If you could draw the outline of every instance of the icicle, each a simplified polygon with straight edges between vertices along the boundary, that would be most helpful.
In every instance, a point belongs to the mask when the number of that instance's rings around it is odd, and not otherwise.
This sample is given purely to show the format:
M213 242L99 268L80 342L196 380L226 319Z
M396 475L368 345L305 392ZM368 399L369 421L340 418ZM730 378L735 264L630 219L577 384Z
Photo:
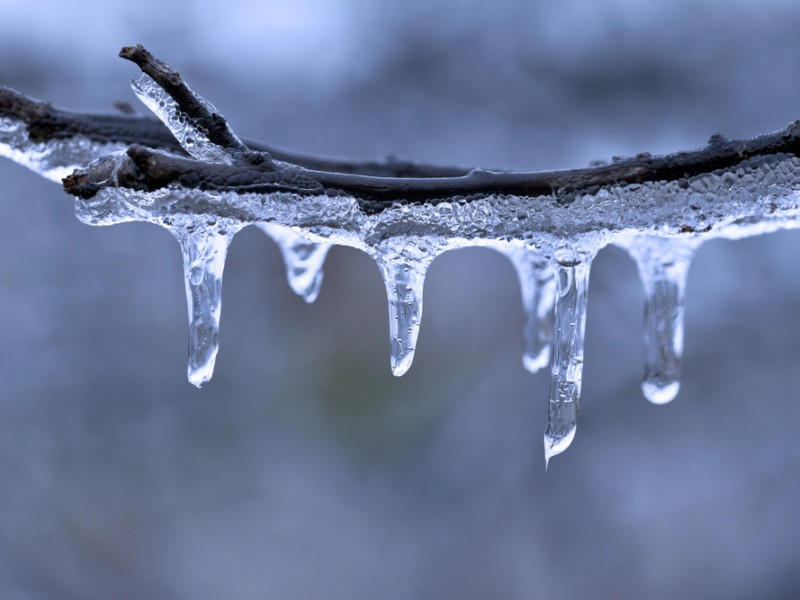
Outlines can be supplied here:
M391 366L394 376L402 376L408 370L412 363L419 331L422 309L422 292L424 283L425 267L393 262L382 262L380 266L387 291L390 322L391 348Z
M218 332L221 304L221 286L226 252L235 232L231 230L214 229L203 225L197 225L191 228L174 227L170 229L181 244L190 326L189 335L188 380L198 388L212 377L218 348Z
M549 261L537 252L518 248L502 248L501 252L509 258L515 268L520 284L522 303L525 315L523 355L522 360L526 370L534 373L549 364L552 334L553 309L555 298L555 279Z
M394 240L392 248L380 249L373 254L381 270L387 293L390 324L391 348L391 367L394 376L402 376L409 368L413 360L422 314L422 297L425 274L432 261L443 249L426 240ZM399 248L397 252L392 250Z
M645 370L642 387L645 397L654 404L665 404L674 399L680 388L680 369L683 346L683 321L685 284L691 260L699 244L696 239L679 240L650 237L637 237L624 245L637 265L645 295L644 320Z
M544 437L546 467L552 457L564 451L571 443L575 434L582 378L587 293L591 258L581 260L553 262L556 284L556 294L552 373L547 425Z
M272 223L257 223L259 228L277 243L280 249L285 263L288 282L292 290L310 303L314 302L319 293L323 277L323 265L331 244L312 242L289 228L276 225Z

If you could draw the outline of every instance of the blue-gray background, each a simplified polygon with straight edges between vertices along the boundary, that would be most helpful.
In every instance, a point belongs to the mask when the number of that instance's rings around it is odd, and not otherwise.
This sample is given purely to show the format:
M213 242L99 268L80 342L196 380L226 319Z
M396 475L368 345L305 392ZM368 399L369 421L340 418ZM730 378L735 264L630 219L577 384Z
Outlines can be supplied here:
M800 414L799 235L788 232L736 242L712 242L702 248L689 275L684 386L673 405L654 407L641 398L641 293L633 265L619 249L601 251L592 272L581 418L575 444L543 473L542 440L549 376L525 373L519 357L522 318L514 272L504 258L488 250L462 250L436 259L425 287L425 313L415 364L402 380L390 376L385 301L377 268L363 253L333 249L318 302L308 307L287 289L277 248L260 231L244 230L233 243L225 276L221 347L215 378L200 391L185 380L186 313L178 247L167 231L137 223L96 230L74 220L71 201L56 186L5 160L0 170L0 593L5 598L432 598L782 598L800 593ZM734 138L779 128L800 115L800 5L792 1L651 1L480 2L307 0L206 4L144 0L129 3L0 1L0 82L64 107L107 110L115 99L136 102L127 85L136 69L115 57L120 47L138 41L169 61L245 135L300 150L363 157L397 156L468 165L543 168L581 166L596 158L698 147L716 130Z

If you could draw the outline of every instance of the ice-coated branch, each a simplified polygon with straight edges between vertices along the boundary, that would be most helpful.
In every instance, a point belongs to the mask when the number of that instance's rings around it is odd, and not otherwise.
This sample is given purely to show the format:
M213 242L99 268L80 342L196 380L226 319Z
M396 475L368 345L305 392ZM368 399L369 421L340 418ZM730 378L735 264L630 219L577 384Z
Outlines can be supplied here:
M388 293L393 371L401 375L411 365L419 331L425 271L436 256L447 249L471 245L492 246L511 258L520 277L527 318L525 359L532 371L540 366L550 346L543 337L552 330L552 381L544 442L546 460L568 448L575 434L580 396L589 263L598 250L611 242L627 249L639 265L646 291L646 360L644 392L652 401L667 402L676 392L682 340L683 284L692 249L710 237L740 237L800 224L800 123L792 123L782 131L745 140L727 140L715 135L703 149L655 157L645 154L596 167L563 171L518 173L475 170L450 177L381 177L304 168L240 144L232 131L212 139L200 113L213 110L184 84L168 80L178 76L159 62L133 87L167 126L185 150L181 155L140 145L101 159L64 179L65 190L77 197L77 215L89 224L105 225L127 220L145 220L168 227L178 236L187 231L205 245L209 237L229 243L233 231L253 222L269 233L276 227L290 228L288 237L276 236L283 249L308 246L322 258L330 244L352 245L368 252L380 266ZM194 277L204 289L213 289L213 303L191 305L192 357L199 357L193 381L199 384L210 376L215 354L222 265L219 261ZM312 274L316 279L321 262L312 261ZM192 259L184 247L184 263ZM547 323L554 308L554 325Z
M112 132L101 136L94 124L80 130L72 113L57 112L68 124L48 125L50 107L0 93L0 152L49 176L87 156L97 160L64 178L64 190L76 197L76 215L88 224L105 225L138 219L166 227L182 242L190 320L190 380L198 385L210 377L215 358L225 251L237 230L254 223L280 244L294 289L310 301L318 294L324 255L334 243L356 247L368 252L379 265L388 292L393 371L399 376L411 365L419 330L425 272L435 257L446 250L472 245L496 248L512 260L520 279L526 314L525 364L533 371L543 366L552 345L552 378L545 446L547 460L565 449L574 437L580 395L587 285L591 260L604 245L615 244L627 249L638 265L646 291L645 330L647 353L643 389L652 402L667 402L678 390L685 277L694 250L707 238L737 238L800 225L800 121L780 131L745 140L727 140L716 134L704 148L661 156L643 154L595 167L545 172L465 170L412 165L406 170L393 163L366 163L286 156L257 143L243 142L209 103L192 92L175 71L139 46L121 51L143 69L143 77L132 84L136 93L166 126L161 129L149 120L148 131L169 131L170 139L158 142L118 134L134 122L120 114L107 121Z
M149 116L138 116L127 114L82 113L55 108L49 103L36 100L0 84L0 118L10 122L15 121L25 128L30 143L45 143L60 140L68 140L76 143L83 139L98 143L118 143L127 145L137 143L150 147L167 149L176 152L180 152L180 146L169 130L156 120Z
M192 123L194 127L203 131L210 142L216 146L229 150L245 151L248 147L233 133L224 117L218 113L214 107L191 91L181 78L179 74L163 61L157 59L141 45L136 45L123 48L118 55L134 63L175 101L179 109Z
M150 155L146 169L140 169L138 180L126 182L126 187L140 191L152 191L181 180L183 184L191 173L192 186L202 191L213 190L240 193L269 193L281 191L303 195L321 192L343 193L359 199L365 211L381 209L394 203L415 204L458 201L463 204L487 196L541 197L551 196L562 206L571 205L578 195L594 196L603 189L619 189L645 183L673 184L688 190L692 178L719 174L755 164L764 158L800 154L800 123L794 122L782 131L746 140L715 142L703 149L657 157L642 155L603 166L581 169L546 172L496 172L476 169L463 176L431 178L378 177L301 169L294 165L277 166L271 164L269 153L262 152L256 161L251 155L229 170L181 161L179 157L147 150ZM86 171L78 178L71 178L65 185L68 192L88 199L95 193L91 171ZM302 173L302 182L294 187L289 180ZM319 185L309 186L308 181L314 181Z
M54 160L62 173L55 179L59 181L77 167L85 165L104 154L136 144L152 148L159 148L183 155L183 150L171 131L153 116L138 116L131 114L77 112L55 108L49 103L36 100L0 84L0 155L9 155L13 151L17 152L15 160L43 174L37 166L20 160L35 153L37 146L41 148L57 146L60 150ZM251 149L268 153L275 159L315 170L392 177L447 177L467 174L471 169L418 163L391 157L381 161L355 160L309 155L245 138L244 143ZM86 154L86 146L106 148L105 152ZM70 160L68 156L80 156L81 160ZM12 138L9 132L13 127L16 135Z

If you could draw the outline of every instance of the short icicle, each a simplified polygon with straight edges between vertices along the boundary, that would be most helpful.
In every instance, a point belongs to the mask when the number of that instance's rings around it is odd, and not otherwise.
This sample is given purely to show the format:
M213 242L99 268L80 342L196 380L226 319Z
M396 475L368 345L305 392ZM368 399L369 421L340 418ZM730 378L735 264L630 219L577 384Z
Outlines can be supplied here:
M387 293L390 324L391 348L391 366L394 376L402 376L410 367L414 356L421 320L424 279L427 270L433 260L442 250L426 240L408 240L399 242L400 250L396 252L398 242L394 243L392 248L380 248L372 254L379 266L383 277Z
M665 404L675 399L680 387L680 370L683 348L685 286L691 260L700 243L695 239L679 240L642 236L629 241L625 247L637 265L645 295L644 318L645 367L642 385L643 395L653 404Z
M200 225L190 228L172 227L171 230L181 244L189 318L188 380L198 388L212 377L218 348L218 332L221 304L221 289L224 264L228 246L235 232L230 230L221 230Z
M583 259L552 261L556 285L555 322L554 326L552 372L547 424L544 441L546 469L551 458L567 449L575 436L582 378L586 308L589 276L591 259Z
M278 245L284 260L288 282L292 290L303 298L308 304L314 302L318 295L321 287L323 276L323 265L331 244L313 242L289 228L270 223L259 223L256 225Z
M538 252L522 248L502 248L500 251L507 256L515 268L520 284L522 303L525 316L523 352L522 363L529 372L535 373L549 364L550 358L552 335L553 311L555 299L555 278L549 261Z

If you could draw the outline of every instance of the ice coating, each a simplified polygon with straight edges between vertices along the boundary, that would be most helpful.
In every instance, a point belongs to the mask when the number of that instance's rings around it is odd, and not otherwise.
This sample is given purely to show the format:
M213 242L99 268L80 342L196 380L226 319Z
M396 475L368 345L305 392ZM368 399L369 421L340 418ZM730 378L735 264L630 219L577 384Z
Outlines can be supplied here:
M0 156L8 158L19 164L52 181L59 182L77 168L85 166L98 157L121 150L124 145L116 143L99 143L82 136L76 136L69 139L56 139L45 142L36 142L30 139L26 123L21 120L8 117L0 117Z
M645 368L642 387L645 397L654 404L665 404L674 399L680 389L680 370L683 348L685 286L691 260L700 243L697 239L673 240L639 235L622 244L636 263L645 294L644 326Z
M555 299L555 278L549 260L536 251L525 248L499 247L500 251L507 256L514 266L520 285L522 302L525 318L522 362L528 371L535 373L549 364L552 334L553 311Z
M545 463L547 467L551 458L567 449L575 437L582 379L587 294L591 257L575 257L572 261L556 260L553 264L556 286L555 321L553 335L553 356L551 368L552 375L548 408L547 424L544 437Z
M209 380L212 376L218 349L219 323L221 308L221 288L226 252L235 232L216 226L198 225L191 228L177 226L169 227L181 246L189 319L188 378L191 383L198 387Z
M321 287L323 276L323 267L330 245L326 243L313 242L289 228L279 226L272 223L258 223L257 227L275 241L279 248L285 263L288 282L292 290L307 302L312 303L316 300Z
M378 264L386 286L389 316L391 351L391 368L394 376L402 376L410 367L413 360L422 316L424 278L427 270L434 258L444 249L438 244L425 239L405 238L373 249L370 253Z
M132 80L131 87L137 96L170 130L182 147L193 157L199 160L218 163L231 164L232 160L227 150L209 140L205 132L194 125L189 117L180 109L175 101L151 78L143 73L138 80ZM204 99L198 98L199 102L203 103L210 112L217 113L216 109Z

